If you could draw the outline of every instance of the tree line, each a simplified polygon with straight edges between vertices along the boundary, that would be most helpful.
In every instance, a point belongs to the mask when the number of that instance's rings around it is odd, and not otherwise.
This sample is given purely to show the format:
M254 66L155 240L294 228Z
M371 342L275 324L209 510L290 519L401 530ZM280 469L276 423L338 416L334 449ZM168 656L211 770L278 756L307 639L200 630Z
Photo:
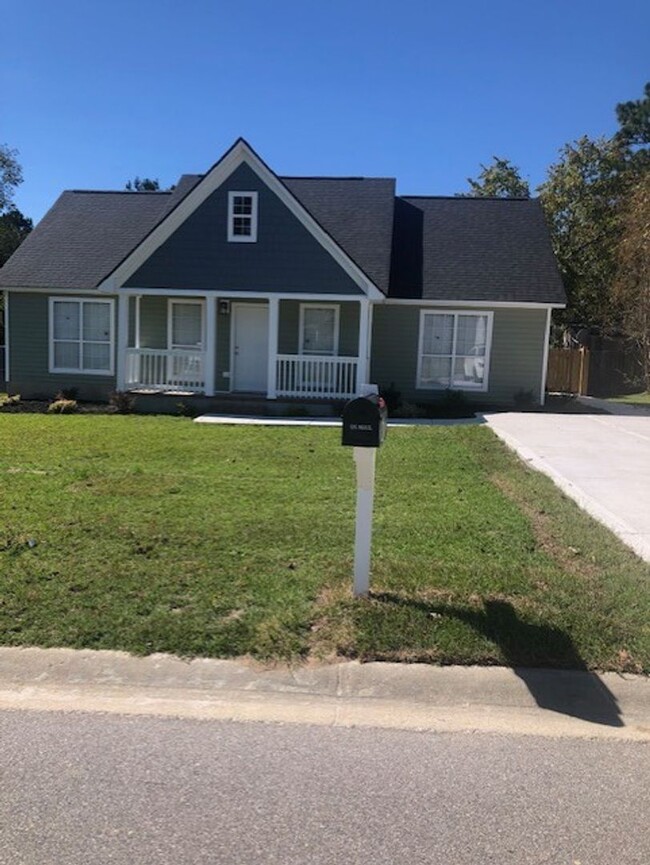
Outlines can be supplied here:
M619 103L615 109L619 129L610 137L591 138L586 135L562 147L557 161L549 167L546 178L537 190L549 227L554 248L568 296L568 307L555 317L559 327L587 328L601 334L622 336L635 345L639 351L646 390L650 390L650 86L648 82L640 99ZM506 159L494 156L491 164L482 166L476 179L468 178L469 196L530 197L530 189L519 168Z
M646 390L650 390L650 83L646 83L641 98L615 105L618 129L611 137L591 138L585 135L561 148L557 161L548 168L546 178L536 191L542 204L568 297L568 307L555 316L558 327L588 328L605 335L612 334L622 335L636 345L641 357ZM0 267L32 230L32 221L18 210L13 203L13 193L23 178L16 151L5 145L0 145ZM468 178L469 190L458 195L500 197L531 197L531 190L520 169L505 158L495 156L490 164L482 165L476 178ZM157 179L135 177L127 182L125 189L134 192L158 191L161 187Z

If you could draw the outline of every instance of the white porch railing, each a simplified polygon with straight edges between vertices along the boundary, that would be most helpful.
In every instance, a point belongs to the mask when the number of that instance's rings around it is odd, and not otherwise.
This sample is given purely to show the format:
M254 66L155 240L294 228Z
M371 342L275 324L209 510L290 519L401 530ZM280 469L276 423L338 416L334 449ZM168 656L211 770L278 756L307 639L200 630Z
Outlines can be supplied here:
M201 392L205 390L205 355L203 351L194 349L174 349L168 350L127 348L126 353L125 387L130 390L139 388L157 390L191 392Z
M277 355L277 363L276 392L278 397L324 398L345 399L354 397L357 392L358 357L344 357L297 355Z

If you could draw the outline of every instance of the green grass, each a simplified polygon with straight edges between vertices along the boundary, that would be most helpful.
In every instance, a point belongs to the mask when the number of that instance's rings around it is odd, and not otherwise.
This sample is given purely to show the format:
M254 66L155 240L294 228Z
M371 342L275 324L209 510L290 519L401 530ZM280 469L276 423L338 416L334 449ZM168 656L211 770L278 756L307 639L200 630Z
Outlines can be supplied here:
M646 392L639 392L641 393L629 394L609 398L611 401L625 404L645 406L650 406L650 393Z
M21 414L0 416L0 642L9 645L69 646L226 657L251 655L264 660L349 657L418 661L650 670L650 568L558 492L549 480L523 467L485 427L392 428L378 458L371 598L355 602L351 596L355 485L351 450L340 446L337 430L316 428L215 427L196 425L185 418L128 416L51 416Z

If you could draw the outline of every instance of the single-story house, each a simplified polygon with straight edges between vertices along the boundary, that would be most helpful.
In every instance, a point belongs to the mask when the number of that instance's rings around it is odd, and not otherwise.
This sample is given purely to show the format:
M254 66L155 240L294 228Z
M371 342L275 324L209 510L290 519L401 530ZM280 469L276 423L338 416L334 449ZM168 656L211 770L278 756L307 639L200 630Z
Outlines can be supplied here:
M112 391L131 391L145 395L200 395L205 400L249 399L331 404L357 394L367 381L399 391L404 402L427 403L449 390L461 391L480 404L510 404L518 393L543 403L551 312L566 301L540 204L537 200L396 195L395 179L354 177L278 177L243 139L239 139L204 175L183 175L171 191L145 192L65 191L0 272L0 288L5 292L5 388L26 398L47 398L62 390L76 389L79 399L106 400Z

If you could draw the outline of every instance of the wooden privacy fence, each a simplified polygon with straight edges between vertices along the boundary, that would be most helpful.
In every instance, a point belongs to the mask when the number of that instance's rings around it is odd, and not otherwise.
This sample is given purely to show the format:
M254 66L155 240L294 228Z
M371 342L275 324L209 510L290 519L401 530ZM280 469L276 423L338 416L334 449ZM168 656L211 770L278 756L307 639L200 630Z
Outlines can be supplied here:
M590 351L584 347L576 349L553 348L549 350L547 379L547 391L586 395L588 388Z

